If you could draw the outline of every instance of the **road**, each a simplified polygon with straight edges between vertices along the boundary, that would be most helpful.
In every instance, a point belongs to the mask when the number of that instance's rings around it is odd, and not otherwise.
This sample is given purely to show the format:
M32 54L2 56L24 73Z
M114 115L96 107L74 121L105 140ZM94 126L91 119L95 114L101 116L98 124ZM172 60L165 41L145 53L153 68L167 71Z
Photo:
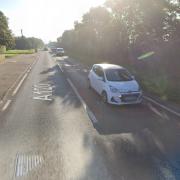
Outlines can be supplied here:
M87 88L87 76L88 70L78 63L67 57L56 58L45 52L40 52L39 59L34 67L7 109L0 113L0 176L2 180L17 179L33 180L37 179L44 180L69 180L73 179L82 180L152 180L161 180L159 179L172 180L180 179L179 167L180 157L180 122L178 117L162 110L148 102L144 101L142 105L117 107L103 104L97 94L93 91ZM72 88L72 85L83 99L91 112L96 118L95 120L89 117L77 95Z

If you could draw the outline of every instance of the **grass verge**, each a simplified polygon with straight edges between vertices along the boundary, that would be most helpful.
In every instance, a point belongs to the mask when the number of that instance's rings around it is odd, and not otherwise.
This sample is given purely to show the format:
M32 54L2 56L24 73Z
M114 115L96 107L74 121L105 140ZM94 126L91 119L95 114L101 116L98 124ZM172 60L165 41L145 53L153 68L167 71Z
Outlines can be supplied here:
M36 51L33 49L29 49L31 50L10 50L6 51L5 56L6 58L10 58L16 56L16 55L25 54L32 54Z

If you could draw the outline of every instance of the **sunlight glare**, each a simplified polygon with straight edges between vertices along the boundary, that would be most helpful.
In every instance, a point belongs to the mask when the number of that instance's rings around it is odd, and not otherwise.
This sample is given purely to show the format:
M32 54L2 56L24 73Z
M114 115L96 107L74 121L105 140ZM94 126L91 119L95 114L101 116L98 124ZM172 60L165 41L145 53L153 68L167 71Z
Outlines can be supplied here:
M88 11L90 7L101 5L104 3L104 0L75 0L77 1L71 0L50 0L46 1L42 0L33 0L29 1L21 0L21 6L16 8L12 11L7 12L7 16L11 18L9 19L10 27L16 35L20 35L20 29L23 29L24 36L34 36L42 38L46 43L50 40L54 40L62 34L64 30L72 28L75 20L79 20L82 16L82 15Z

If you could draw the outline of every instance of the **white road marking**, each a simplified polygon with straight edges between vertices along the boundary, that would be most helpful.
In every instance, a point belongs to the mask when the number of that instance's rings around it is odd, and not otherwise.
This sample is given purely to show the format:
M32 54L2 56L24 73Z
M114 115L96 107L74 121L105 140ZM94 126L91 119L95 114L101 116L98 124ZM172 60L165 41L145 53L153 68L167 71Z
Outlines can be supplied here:
M32 170L38 166L43 162L43 157L41 156L35 155L17 154L16 158L15 171L15 176L18 177L24 176Z
M167 107L166 106L161 104L149 97L145 96L142 96L145 97L143 98L155 104L165 110L179 117L180 117L180 113L177 112Z
M98 123L98 122L95 116L89 108L87 106L87 112L89 116L93 123Z
M26 73L23 77L14 91L13 90L12 96L14 96L18 91L26 78L28 74Z
M45 84L39 83L38 85L34 85L34 87L51 87L51 85L49 84Z
M84 109L88 115L90 119L93 123L97 123L98 121L93 113L86 104L85 102L78 92L76 88L72 82L68 77L67 80L73 90L80 101L83 106Z
M48 101L52 101L52 99L48 97L51 97L53 95L51 94L48 95L40 96L33 97L34 100L39 100Z
M33 93L35 94L39 94L40 95L44 93L47 93L52 96L52 90L47 91L49 90L45 91L41 91L43 90L39 91L39 90L35 88Z
M39 85L34 85L33 88L33 99L36 100L50 101L54 100L53 99L49 97L53 97L52 96L53 89L50 84L37 84Z
M7 109L11 102L11 100L8 100L5 104L2 109L2 111L5 111Z
M17 154L16 161L15 169L16 173L16 175L20 176L19 175L19 171L18 164L19 158L19 154Z
M61 72L64 72L60 64L58 64L59 68L60 68Z

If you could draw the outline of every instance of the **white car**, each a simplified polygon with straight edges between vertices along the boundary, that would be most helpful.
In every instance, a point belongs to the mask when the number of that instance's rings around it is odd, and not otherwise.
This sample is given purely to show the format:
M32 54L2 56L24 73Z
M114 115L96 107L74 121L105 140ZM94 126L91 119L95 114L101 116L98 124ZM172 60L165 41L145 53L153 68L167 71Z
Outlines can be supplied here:
M107 103L112 104L118 105L127 104L138 104L142 102L142 92L138 83L132 75L124 68L120 66L111 64L94 64L88 76L89 88L93 88L96 92L102 96L102 100Z
M56 48L56 56L64 56L65 52L63 48Z

